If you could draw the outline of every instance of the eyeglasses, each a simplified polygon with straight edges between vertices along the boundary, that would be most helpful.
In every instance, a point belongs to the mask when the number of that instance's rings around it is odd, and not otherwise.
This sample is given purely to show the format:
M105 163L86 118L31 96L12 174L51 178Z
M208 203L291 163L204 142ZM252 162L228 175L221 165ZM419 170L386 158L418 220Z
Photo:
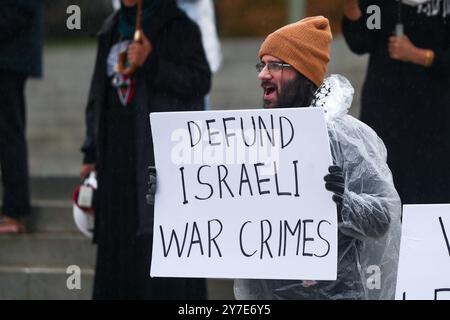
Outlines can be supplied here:
M259 73L267 66L269 72L278 72L282 70L283 68L288 67L293 67L289 64L286 64L286 63L271 61L273 62L268 62L266 65L264 62L260 62L256 64L256 69L258 72Z

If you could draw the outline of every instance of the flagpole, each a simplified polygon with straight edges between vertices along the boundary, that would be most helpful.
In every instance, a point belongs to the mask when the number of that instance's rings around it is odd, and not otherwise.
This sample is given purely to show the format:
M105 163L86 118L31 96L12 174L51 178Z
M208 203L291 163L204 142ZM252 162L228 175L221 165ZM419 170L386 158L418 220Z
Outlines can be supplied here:
M395 29L395 35L399 37L404 35L403 15L402 12L402 0L398 0L398 16L397 23Z
M142 43L143 38L142 21L142 0L137 0L137 9L136 24L134 36L133 38L134 42ZM127 51L123 51L125 52L120 53L118 58L118 62L117 66L120 73L125 76L133 76L137 69L137 66L131 65L125 68L125 64L127 57Z

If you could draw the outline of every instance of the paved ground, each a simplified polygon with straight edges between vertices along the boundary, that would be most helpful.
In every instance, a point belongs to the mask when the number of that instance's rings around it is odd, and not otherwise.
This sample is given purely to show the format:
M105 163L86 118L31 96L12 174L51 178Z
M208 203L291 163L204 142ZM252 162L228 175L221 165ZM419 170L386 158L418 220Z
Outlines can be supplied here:
M85 46L69 47L55 46L46 48L44 56L45 66L45 76L43 80L30 80L27 87L28 113L28 132L30 160L30 170L33 175L74 175L78 173L81 156L79 149L83 139L85 127L84 122L84 111L89 83L95 57L95 45L83 45ZM211 96L211 104L214 109L231 109L256 108L261 105L261 93L254 66L257 60L257 52L262 39L223 40L224 62L222 68L215 76ZM332 60L330 64L329 72L342 74L349 78L358 93L365 74L366 57L359 57L351 53L341 38L337 38L333 44ZM352 106L352 114L358 115L358 94Z

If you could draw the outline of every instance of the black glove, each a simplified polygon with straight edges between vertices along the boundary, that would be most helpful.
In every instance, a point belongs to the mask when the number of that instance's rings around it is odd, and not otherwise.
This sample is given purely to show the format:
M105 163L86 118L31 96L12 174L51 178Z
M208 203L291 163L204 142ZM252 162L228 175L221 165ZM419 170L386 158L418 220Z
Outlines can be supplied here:
M329 191L334 193L332 197L333 201L336 203L338 211L338 217L340 221L340 214L342 207L343 196L345 188L345 181L343 171L339 166L334 165L329 167L329 174L325 175L324 179L326 183L325 184L325 188Z
M154 205L155 200L156 186L156 171L155 167L150 166L149 168L148 166L148 178L149 176L148 185L148 190L146 196L147 204L152 205Z

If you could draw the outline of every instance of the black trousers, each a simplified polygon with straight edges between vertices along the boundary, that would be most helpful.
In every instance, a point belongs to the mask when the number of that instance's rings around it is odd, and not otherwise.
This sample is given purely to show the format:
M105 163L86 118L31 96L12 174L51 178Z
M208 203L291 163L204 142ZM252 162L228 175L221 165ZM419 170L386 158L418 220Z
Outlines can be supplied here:
M3 189L3 204L2 213L7 216L14 218L19 218L28 215L30 211L29 180L28 169L27 148L25 132L26 123L25 96L24 92L26 80L26 76L18 73L0 71L0 159Z

